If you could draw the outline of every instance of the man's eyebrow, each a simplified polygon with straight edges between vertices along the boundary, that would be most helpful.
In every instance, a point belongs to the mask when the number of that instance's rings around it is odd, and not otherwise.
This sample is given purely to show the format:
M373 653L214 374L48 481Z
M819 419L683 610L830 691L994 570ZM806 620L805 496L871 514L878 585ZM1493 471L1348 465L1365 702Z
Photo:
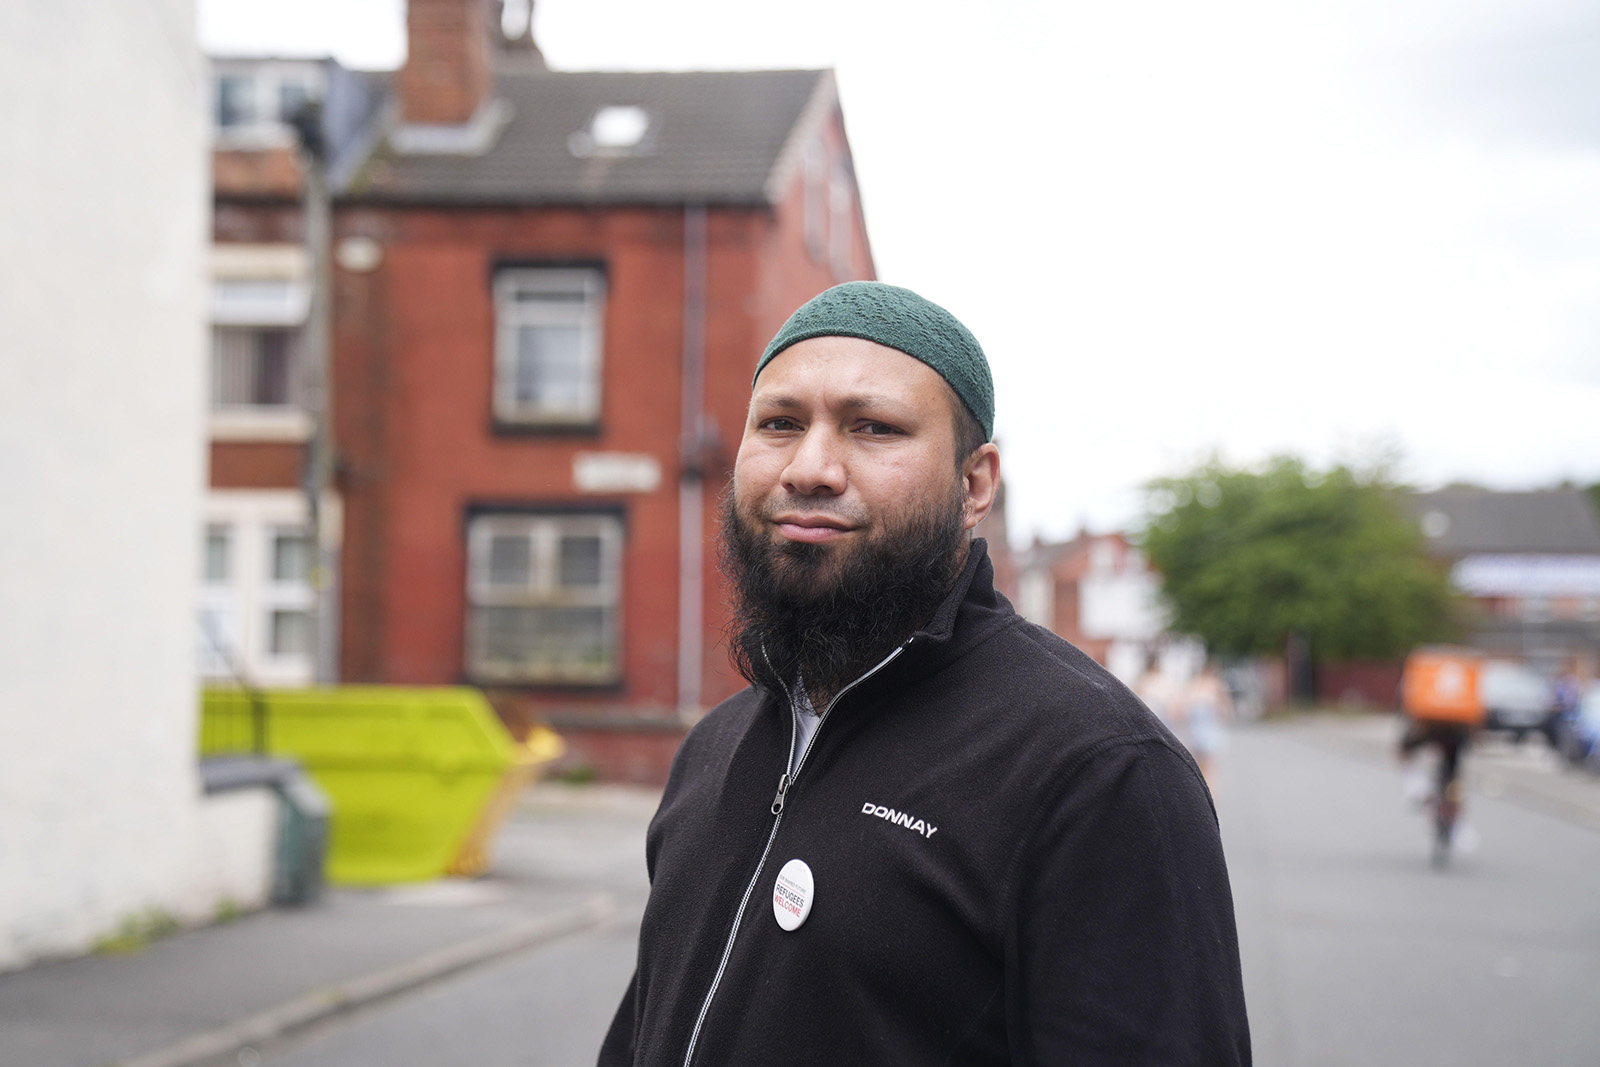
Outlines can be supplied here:
M883 394L853 394L841 398L835 403L838 407L849 410L892 408L898 409L904 406L904 402ZM791 409L805 406L801 399L793 395L785 393L763 393L757 395L754 400L755 404L764 408L775 409Z
M757 393L753 398L753 404L773 408L792 408L800 406L799 399L789 394L781 393Z

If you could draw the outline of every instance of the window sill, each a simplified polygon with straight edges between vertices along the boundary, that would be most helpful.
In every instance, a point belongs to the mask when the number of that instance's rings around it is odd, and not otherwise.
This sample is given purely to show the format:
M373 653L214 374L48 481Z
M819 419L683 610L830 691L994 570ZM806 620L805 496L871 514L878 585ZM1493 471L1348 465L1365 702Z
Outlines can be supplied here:
M598 419L564 421L551 419L543 420L506 420L498 417L491 421L491 433L497 436L520 437L541 436L599 437L604 429Z
M625 683L621 675L610 675L603 678L580 679L556 677L542 677L479 669L469 669L464 680L469 684L480 688L527 691L576 693L589 693L622 690Z
M262 409L238 409L211 413L208 424L209 436L214 441L242 441L305 442L311 438L313 426L310 414L300 410Z
M217 150L254 151L295 147L297 142L294 131L287 123L265 120L211 127L212 147Z

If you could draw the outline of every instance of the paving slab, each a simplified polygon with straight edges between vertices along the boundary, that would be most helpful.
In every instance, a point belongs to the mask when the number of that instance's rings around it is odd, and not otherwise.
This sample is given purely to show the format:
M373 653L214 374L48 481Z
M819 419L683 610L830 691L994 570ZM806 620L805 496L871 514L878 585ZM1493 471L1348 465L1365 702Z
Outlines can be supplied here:
M642 897L642 858L635 830L659 797L646 791L584 790L546 786L530 790L495 841L494 869L483 878L374 889L331 888L315 905L296 909L273 909L160 939L133 953L44 962L0 976L0 1064L30 1067L180 1067L214 1057L229 1044L281 1032L573 931L604 924L614 912L618 896L606 887L621 878L627 898Z

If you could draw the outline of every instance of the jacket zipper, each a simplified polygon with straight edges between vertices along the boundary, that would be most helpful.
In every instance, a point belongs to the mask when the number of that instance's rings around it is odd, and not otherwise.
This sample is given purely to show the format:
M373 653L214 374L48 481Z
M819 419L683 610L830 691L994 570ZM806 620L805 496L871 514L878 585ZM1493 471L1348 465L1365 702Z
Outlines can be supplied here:
M775 819L755 870L742 896L716 972L698 1014L684 1057L684 1067L690 1067L699 1035L713 999L727 966L749 900L759 880L781 824L786 794L801 770L827 716L845 694L880 671L901 654L915 640L913 636L898 646L884 659L839 691L823 711L798 761L793 760L798 733L798 715L788 686L780 678L791 715L791 735L788 757L770 810ZM794 768L792 775L788 769L791 762Z

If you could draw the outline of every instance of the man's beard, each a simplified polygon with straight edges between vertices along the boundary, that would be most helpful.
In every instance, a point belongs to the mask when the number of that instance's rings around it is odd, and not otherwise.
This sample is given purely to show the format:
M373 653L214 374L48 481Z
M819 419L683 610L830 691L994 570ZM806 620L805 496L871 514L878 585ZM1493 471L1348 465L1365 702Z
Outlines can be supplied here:
M744 514L731 487L722 500L721 564L736 590L735 612L727 629L733 659L741 674L753 684L781 692L802 679L809 696L830 699L929 619L952 587L966 560L965 500L956 478L950 495L909 514L893 526L876 527L862 536L862 543L848 546L774 540L760 514ZM816 501L792 496L784 505L816 512Z

